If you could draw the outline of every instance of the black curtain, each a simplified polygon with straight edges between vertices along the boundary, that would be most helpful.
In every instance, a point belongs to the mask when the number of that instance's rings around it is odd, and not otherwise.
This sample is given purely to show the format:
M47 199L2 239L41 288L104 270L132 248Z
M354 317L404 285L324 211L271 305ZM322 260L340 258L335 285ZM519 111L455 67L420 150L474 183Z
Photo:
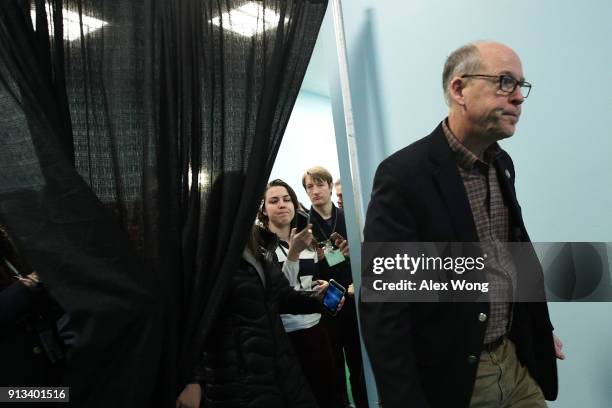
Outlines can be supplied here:
M202 344L227 299L228 285L236 268L314 46L328 1L302 0L250 1L240 0L32 1L4 0L0 2L0 218L48 288L70 316L79 337L69 356L66 377L74 406L169 406L189 379Z

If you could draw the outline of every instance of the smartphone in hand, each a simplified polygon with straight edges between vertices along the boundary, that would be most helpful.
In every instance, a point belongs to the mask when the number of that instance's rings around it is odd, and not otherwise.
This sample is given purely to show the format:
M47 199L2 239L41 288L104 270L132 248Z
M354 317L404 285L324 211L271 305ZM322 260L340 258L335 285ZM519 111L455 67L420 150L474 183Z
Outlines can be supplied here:
M295 216L296 220L296 229L298 233L305 229L308 225L308 216L298 211Z
M330 279L328 287L322 302L325 310L333 316L337 315L337 308L341 301L346 291L346 289L341 285L333 279Z

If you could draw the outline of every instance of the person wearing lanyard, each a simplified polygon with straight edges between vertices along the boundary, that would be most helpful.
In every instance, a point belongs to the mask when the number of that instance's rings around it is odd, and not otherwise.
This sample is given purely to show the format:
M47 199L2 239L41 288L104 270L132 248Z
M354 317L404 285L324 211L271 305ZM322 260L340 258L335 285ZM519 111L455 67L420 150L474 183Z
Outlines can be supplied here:
M308 291L320 289L322 281L317 281L318 274L317 269L319 265L317 254L311 244L313 238L310 224L297 232L297 218L306 216L295 211L299 206L295 192L286 182L277 179L272 181L267 185L262 203L257 215L257 220L261 227L275 235L280 242L275 251L278 262L290 285L297 291ZM309 384L320 408L339 408L335 402L335 380L334 359L331 345L327 332L320 323L321 313L296 315L292 314L282 314L281 319Z
M341 392L337 397L347 405L346 400L345 355L349 373L353 399L357 408L368 407L356 311L354 299L354 293L349 256L345 219L343 211L334 205L331 200L333 179L329 171L322 167L314 167L307 170L302 177L302 184L312 204L308 219L312 226L314 238L319 244L318 252L321 263L321 278L327 280L333 278L346 288L348 294L345 306L337 319L330 319L324 316L324 323L328 329L334 349L338 387Z

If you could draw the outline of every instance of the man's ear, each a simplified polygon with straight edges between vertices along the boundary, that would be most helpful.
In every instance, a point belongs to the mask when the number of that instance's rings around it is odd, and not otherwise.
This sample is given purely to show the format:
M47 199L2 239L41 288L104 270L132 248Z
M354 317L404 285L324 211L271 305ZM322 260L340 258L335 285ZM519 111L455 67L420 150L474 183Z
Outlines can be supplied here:
M465 99L464 95L465 83L464 79L458 77L454 77L449 84L449 90L450 98L456 103L460 105L465 105Z

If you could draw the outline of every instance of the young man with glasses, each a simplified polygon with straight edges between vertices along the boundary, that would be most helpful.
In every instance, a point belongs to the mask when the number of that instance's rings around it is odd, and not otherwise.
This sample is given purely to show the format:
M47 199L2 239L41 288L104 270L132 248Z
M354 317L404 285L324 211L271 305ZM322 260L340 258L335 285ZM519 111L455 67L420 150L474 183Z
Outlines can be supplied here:
M367 214L364 233L366 242L479 242L481 247L505 248L507 242L529 242L514 188L514 167L509 155L496 143L513 135L531 86L524 78L521 61L513 50L502 44L483 42L462 46L448 57L443 72L444 95L450 109L448 116L430 135L390 156L379 165ZM546 302L515 302L515 288L542 273L532 248L524 257L514 257L510 251L500 249L487 261L486 278L498 292L490 291L487 302L427 303L405 303L361 302L362 331L384 408L407 407L546 407L545 399L554 400L557 394L557 376L555 356L562 359L561 345L552 333Z

